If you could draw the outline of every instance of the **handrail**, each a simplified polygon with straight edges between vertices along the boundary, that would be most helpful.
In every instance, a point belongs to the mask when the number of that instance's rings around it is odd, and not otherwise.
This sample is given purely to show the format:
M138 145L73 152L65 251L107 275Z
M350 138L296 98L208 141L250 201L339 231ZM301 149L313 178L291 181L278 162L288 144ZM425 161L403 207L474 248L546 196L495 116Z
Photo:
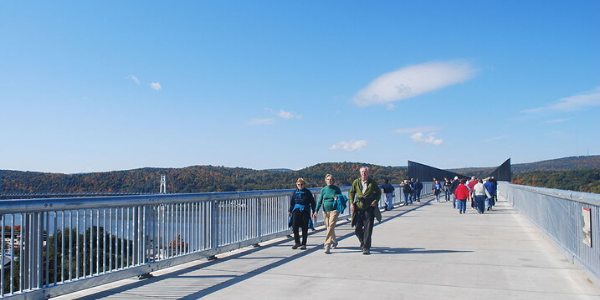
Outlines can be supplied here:
M4 262L0 267L0 280L4 283L0 288L0 297L21 298L47 298L76 291L109 282L146 274L164 268L290 235L291 231L287 223L287 213L292 190L283 190L180 194L133 195L78 198L53 198L0 201L1 230L5 240L0 247ZM401 188L395 184L395 202L401 202ZM430 193L431 184L424 183L423 195ZM323 225L323 218L320 214L315 221L315 226ZM310 189L317 200L320 189ZM340 187L346 196L351 187ZM349 218L349 208L340 217ZM380 201L380 208L384 205L384 201Z
M600 194L595 194L517 185L506 182L499 182L498 190L499 196L504 198L562 248L563 248L571 262L580 264L592 273L595 277L600 278L600 234L598 228L600 204ZM585 225L584 214L590 223ZM589 232L585 229L589 227Z

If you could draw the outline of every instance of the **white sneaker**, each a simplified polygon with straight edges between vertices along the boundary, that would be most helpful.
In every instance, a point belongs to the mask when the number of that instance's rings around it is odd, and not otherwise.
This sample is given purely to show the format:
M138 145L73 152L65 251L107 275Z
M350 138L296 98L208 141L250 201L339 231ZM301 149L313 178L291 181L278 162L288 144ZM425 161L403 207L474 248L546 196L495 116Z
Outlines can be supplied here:
M330 250L330 245L328 245L325 247L325 251L323 251L327 254L330 254L331 253Z

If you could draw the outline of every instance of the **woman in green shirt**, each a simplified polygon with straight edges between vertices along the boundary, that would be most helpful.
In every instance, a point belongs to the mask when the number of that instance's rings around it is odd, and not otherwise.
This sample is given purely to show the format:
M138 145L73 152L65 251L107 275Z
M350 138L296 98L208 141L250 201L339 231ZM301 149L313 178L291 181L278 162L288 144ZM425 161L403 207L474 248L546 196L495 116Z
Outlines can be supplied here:
M316 219L319 208L323 207L324 221L327 232L324 247L325 245L325 253L330 254L330 247L336 248L338 244L335 233L335 229L339 213L336 209L336 205L334 203L337 199L337 195L341 195L341 190L333 183L335 182L334 178L331 174L327 174L325 178L326 186L321 189L319 198L315 212L313 215Z

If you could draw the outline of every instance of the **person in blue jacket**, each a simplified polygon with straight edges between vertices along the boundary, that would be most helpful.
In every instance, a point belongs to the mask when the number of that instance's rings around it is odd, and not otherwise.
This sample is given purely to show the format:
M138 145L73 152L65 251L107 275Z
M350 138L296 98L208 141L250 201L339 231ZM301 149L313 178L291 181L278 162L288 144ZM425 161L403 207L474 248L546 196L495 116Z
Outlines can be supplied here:
M487 207L487 211L489 211L493 208L494 202L494 197L496 194L496 185L492 182L490 178L486 178L485 181L484 185L486 194L485 205Z
M304 251L306 248L307 238L309 225L309 221L311 221L312 212L314 212L316 208L316 204L312 192L306 188L306 184L303 178L298 178L296 183L297 189L294 191L290 200L290 205L288 213L288 217L291 217L291 223L294 235L295 245L291 248L296 250L299 246ZM302 242L300 241L299 230L300 226L302 229Z

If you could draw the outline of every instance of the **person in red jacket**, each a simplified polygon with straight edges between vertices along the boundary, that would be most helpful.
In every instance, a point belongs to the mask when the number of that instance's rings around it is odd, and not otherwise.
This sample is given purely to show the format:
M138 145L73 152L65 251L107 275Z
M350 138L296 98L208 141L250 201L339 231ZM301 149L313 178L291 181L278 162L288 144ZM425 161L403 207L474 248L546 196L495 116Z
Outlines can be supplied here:
M470 192L468 187L465 185L466 181L465 179L461 179L460 181L460 185L456 188L455 192L455 196L457 200L458 204L459 213L461 214L466 213L466 202Z

